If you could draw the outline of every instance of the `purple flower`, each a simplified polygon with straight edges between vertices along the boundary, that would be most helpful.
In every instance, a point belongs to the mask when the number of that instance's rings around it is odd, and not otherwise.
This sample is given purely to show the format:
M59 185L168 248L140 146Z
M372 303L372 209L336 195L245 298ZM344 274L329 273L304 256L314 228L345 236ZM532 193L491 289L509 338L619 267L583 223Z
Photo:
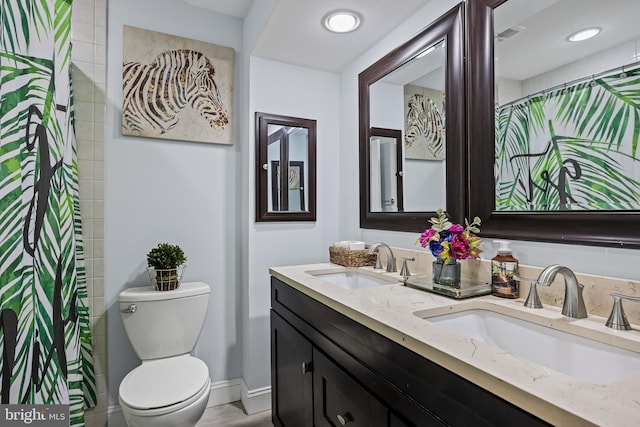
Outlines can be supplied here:
M458 260L470 258L474 258L470 253L470 248L469 243L465 237L461 234L455 235L450 244L449 252L450 256Z
M426 247L429 243L429 241L433 236L436 232L432 229L428 229L420 235L419 241L422 247Z
M450 232L455 233L461 233L464 229L461 225L457 224L453 224L449 229Z
M427 221L432 225L423 232L417 240L423 248L428 248L435 257L442 260L446 263L452 258L456 260L478 258L481 251L478 247L482 239L473 234L473 232L478 232L481 220L476 216L470 224L465 218L466 228L459 224L452 224L448 219L443 209L437 209L435 218L434 216Z

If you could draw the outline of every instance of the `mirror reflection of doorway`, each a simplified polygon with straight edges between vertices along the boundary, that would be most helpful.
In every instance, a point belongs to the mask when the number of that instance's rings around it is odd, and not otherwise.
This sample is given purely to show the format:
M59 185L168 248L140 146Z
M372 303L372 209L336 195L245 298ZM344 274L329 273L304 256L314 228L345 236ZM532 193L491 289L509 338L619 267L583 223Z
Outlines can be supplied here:
M280 179L280 164L279 160L271 160L271 171L272 175L271 179L272 211L305 211L305 196L303 183L305 182L304 161L290 161L289 164L288 188L286 193L281 194L279 185Z
M369 150L370 154L370 190L371 212L396 212L404 210L402 153L402 131L395 129L372 128L371 133Z

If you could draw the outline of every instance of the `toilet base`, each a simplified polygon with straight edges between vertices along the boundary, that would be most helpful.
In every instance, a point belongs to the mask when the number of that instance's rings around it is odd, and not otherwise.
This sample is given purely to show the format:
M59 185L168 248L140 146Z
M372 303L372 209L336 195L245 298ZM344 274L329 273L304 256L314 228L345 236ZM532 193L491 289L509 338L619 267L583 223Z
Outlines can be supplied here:
M185 427L194 427L204 413L209 398L211 381L209 379L201 394L189 405L171 412L165 412L168 408L155 409L149 410L142 410L130 408L121 402L120 403L124 417L128 427L174 427L178 426Z

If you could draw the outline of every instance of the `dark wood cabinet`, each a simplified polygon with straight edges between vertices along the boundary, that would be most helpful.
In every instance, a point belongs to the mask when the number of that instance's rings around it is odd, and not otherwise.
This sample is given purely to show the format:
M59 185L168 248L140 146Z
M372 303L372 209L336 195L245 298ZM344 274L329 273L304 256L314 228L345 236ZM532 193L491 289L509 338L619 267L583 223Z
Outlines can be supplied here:
M542 426L548 424L525 411L368 328L273 277L271 281L272 387L273 421L275 426L299 427L326 426L365 426L416 427L449 425L456 426Z
M395 414L391 413L390 416L389 423L389 427L411 427L406 423L399 418Z
M387 427L387 409L364 388L319 351L315 347L313 352L314 358L313 382L314 392L314 426L319 427L327 427L348 425L350 427Z
M272 410L273 418L278 420L278 425L296 427L312 426L313 422L312 349L312 344L294 328L272 311L271 318L271 358L274 369L272 369Z

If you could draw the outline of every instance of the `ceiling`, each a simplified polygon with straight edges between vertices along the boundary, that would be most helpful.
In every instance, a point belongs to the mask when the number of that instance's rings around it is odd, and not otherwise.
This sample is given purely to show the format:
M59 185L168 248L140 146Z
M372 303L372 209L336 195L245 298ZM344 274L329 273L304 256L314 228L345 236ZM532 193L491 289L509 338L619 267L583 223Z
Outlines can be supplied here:
M184 2L199 7L205 8L217 12L239 18L244 18L254 0L181 0Z
M510 28L522 28L522 32L499 44L500 61L497 65L502 75L518 80L522 80L573 61L590 54L607 49L621 42L638 36L637 16L640 16L640 1L636 0L526 0L511 0L496 10L501 23L496 22L497 32ZM316 69L339 72L354 59L380 40L402 22L432 0L279 0L252 53L256 56ZM354 9L364 16L362 28L351 33L335 34L324 30L320 24L322 16L335 9ZM254 1L265 0L178 0L192 5L239 18L245 17ZM566 42L566 38L573 30L595 24L603 28L602 34L587 43L577 45Z
M276 7L252 53L256 56L302 66L328 71L339 72L354 59L375 44L402 22L432 0L279 0ZM351 9L359 12L363 17L363 25L356 31L344 34L333 34L321 27L321 19L327 13L336 9ZM254 0L180 0L193 5L240 18L245 16Z
M500 76L518 80L524 80L599 52L604 52L627 41L637 39L640 35L640 27L637 22L640 15L640 0L535 0L511 0L496 9L496 35L509 28L517 30L517 34L500 42L496 46L497 59L496 65ZM567 37L574 32L592 26L602 27L602 32L592 39L579 43L567 42ZM620 58L628 64L633 58Z

